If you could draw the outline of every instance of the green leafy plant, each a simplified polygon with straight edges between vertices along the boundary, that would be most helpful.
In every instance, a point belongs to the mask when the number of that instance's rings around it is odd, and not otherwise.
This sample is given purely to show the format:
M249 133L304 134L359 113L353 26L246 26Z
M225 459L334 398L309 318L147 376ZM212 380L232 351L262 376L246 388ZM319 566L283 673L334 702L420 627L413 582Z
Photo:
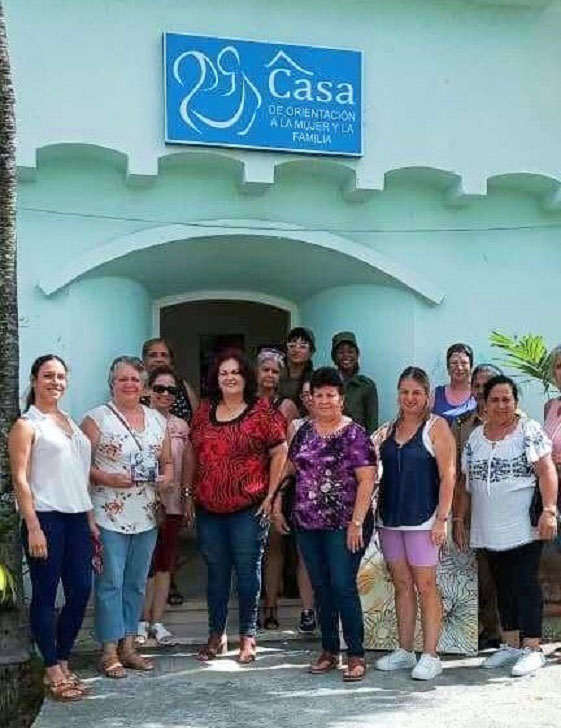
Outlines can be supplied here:
M9 608L15 606L17 599L17 590L15 578L9 569L4 565L0 563L0 608Z
M501 349L504 353L504 358L499 362L504 366L516 370L519 376L525 377L525 381L536 380L540 382L546 395L550 388L555 385L551 378L551 354L542 336L529 333L522 336L510 336L494 330L490 336L490 342L492 346Z

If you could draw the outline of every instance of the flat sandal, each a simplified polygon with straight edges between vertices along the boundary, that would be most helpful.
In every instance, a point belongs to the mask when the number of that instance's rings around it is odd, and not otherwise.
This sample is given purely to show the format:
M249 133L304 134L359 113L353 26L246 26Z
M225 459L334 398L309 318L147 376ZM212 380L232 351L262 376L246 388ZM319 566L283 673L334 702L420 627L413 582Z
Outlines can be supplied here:
M324 674L333 670L339 666L340 658L339 654L334 654L323 650L316 661L309 666L308 671L311 674Z

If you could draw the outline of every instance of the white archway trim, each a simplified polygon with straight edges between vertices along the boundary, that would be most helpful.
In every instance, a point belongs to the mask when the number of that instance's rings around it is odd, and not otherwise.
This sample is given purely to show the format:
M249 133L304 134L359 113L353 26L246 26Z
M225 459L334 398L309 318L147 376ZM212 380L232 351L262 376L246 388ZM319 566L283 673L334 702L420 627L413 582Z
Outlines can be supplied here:
M184 303L202 301L224 300L253 302L276 307L289 313L292 328L300 323L300 316L298 306L290 300L269 295L258 291L236 290L217 290L199 290L177 295L164 297L154 300L152 304L152 330L154 338L160 335L160 317L162 309Z
M243 237L254 236L270 239L285 239L312 245L341 253L385 274L397 282L434 304L442 303L444 292L435 284L425 279L412 270L365 245L335 234L302 228L289 224L258 220L227 219L223 220L205 220L187 224L166 225L121 236L100 247L82 254L68 265L54 270L39 281L39 286L47 296L51 295L78 278L113 260L123 257L133 252L165 244L189 240L196 241L210 237Z

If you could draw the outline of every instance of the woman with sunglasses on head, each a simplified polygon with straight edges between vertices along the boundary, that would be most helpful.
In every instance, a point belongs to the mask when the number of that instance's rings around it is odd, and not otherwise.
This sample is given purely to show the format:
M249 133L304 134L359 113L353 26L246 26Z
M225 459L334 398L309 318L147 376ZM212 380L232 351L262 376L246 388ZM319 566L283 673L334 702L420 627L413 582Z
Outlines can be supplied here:
M193 460L192 449L189 439L189 427L185 421L170 413L178 394L178 378L174 370L168 366L160 366L150 372L147 383L150 394L151 406L165 418L170 439L173 479L168 488L162 490L160 499L165 511L165 518L160 526L147 586L142 619L139 623L137 635L139 643L143 643L152 634L158 644L169 644L173 636L162 622L166 607L170 586L170 573L172 565L176 562L180 530L184 520L192 522L193 515L190 501L184 501L182 492L189 492L193 473Z
M10 430L8 445L15 493L22 520L22 540L27 559L32 590L30 617L31 632L43 659L45 670L44 683L51 697L62 702L78 700L86 693L85 684L67 667L70 653L83 620L91 588L92 574L92 537L98 537L88 490L91 445L70 417L58 407L67 386L67 366L60 357L50 354L37 358L31 368L31 387L25 411ZM65 602L58 615L54 607L59 581L63 586Z

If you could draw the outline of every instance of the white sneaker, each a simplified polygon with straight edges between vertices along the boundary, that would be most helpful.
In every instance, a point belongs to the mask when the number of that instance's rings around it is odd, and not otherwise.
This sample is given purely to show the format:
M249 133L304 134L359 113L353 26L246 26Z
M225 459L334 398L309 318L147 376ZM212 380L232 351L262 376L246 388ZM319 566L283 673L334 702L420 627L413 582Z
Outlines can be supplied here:
M410 652L400 647L395 650L391 653L379 658L375 663L375 668L382 671L391 671L403 669L412 669L417 663L415 652Z
M170 644L173 638L173 634L160 622L155 622L152 626L152 632L156 640L157 644L161 645Z
M488 669L497 668L517 661L521 654L521 649L513 647L506 644L501 644L499 648L482 663L481 667Z
M139 621L137 629L137 634L135 640L137 644L141 645L145 644L149 636L149 623L146 621Z
M520 652L520 656L512 668L511 675L517 677L529 674L537 670L545 665L545 656L541 650L534 650L530 648L523 648Z
M412 670L411 677L420 680L429 680L433 679L442 673L443 669L440 658L427 653L423 653L414 669Z

